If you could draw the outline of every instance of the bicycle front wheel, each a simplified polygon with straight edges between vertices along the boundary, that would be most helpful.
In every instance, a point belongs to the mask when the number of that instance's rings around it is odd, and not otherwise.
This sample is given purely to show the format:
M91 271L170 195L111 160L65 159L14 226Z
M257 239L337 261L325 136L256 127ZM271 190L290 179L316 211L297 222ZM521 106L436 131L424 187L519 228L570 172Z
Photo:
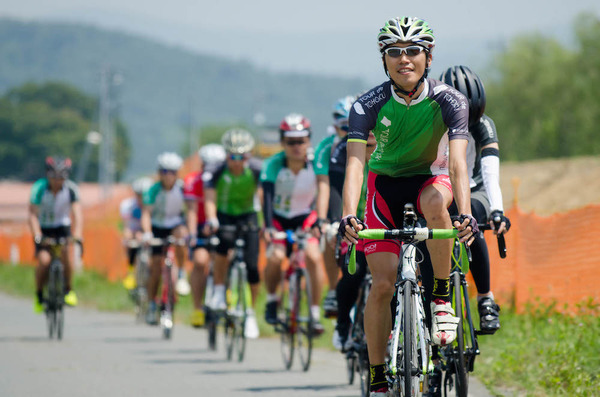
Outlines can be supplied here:
M281 350L282 358L286 369L289 370L292 364L294 355L294 348L297 323L297 314L294 305L293 292L295 284L295 274L292 274L286 284L285 276L282 280L278 312L278 324L276 329L280 332Z
M237 282L235 296L232 301L233 310L234 310L233 322L234 326L233 331L234 344L237 355L237 359L240 363L244 359L246 343L245 328L247 317L247 298L246 289L249 287L246 281L247 273L246 274L245 264L238 267L237 276Z
M453 347L452 362L453 367L452 371L454 374L455 380L454 384L456 389L456 396L461 397L467 397L468 393L468 376L466 359L465 354L465 347L466 345L464 327L465 325L463 309L463 298L461 284L460 272L454 272L452 276L452 290L455 314L459 319L457 330L457 335L455 343Z
M418 396L422 395L421 382L421 367L419 353L418 333L416 327L417 315L415 303L417 301L413 295L412 283L408 281L404 283L402 295L403 308L402 321L402 364L400 372L401 381L399 385L401 396Z
M301 268L296 271L297 276L295 281L296 285L295 288L296 294L297 319L298 325L296 328L296 333L297 337L296 341L303 370L307 371L310 367L312 352L312 341L314 333L314 329L313 318L311 314L311 306L312 298L310 286L310 280L306 269Z

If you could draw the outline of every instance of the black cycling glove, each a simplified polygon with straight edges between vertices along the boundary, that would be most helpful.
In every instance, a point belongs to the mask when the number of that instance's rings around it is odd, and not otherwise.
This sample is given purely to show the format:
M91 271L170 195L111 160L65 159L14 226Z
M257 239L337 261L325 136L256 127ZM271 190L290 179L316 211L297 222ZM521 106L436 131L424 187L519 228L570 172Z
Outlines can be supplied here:
M474 235L479 232L478 224L477 221L472 215L468 214L463 214L459 215L457 220L462 224L466 218L467 219L469 220L469 224L466 226L471 226L472 230L472 232Z
M348 226L353 227L351 221L352 219L356 220L357 224L358 224L362 225L364 230L367 226L358 218L354 215L348 215L341 219L338 230L338 235L342 238L344 238L346 233L346 226Z
M499 226L503 221L505 224L506 231L510 230L511 224L510 219L506 217L502 211L498 210L493 210L490 216L490 219L494 224L495 229L498 230Z

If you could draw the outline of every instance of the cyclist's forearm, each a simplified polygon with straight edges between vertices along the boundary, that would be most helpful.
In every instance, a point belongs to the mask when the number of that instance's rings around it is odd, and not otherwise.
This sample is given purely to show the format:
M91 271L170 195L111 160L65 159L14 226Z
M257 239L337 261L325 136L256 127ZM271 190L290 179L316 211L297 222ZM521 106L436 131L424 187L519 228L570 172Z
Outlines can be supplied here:
M351 214L355 215L357 210L358 205L363 182L364 156L361 158L354 156L350 157L349 154L346 170L346 174L343 191L343 206L342 217Z
M186 216L187 220L187 224L189 231L190 235L191 234L196 236L198 223L197 218L197 205L198 205L196 201L188 201L187 206L187 212Z
M317 199L316 204L316 210L318 218L323 219L327 219L327 214L329 203L330 192L329 177L325 175L317 175L318 191Z
M143 210L141 220L141 226L144 233L150 233L152 232L151 213L151 209L147 207L146 206Z
M38 208L32 204L31 204L29 208L28 222L31 232L34 237L36 236L40 236L42 234L41 229L41 228L38 217Z
M206 219L213 219L217 218L216 192L216 189L209 188L204 190L205 209L205 213Z
M78 239L81 239L83 236L83 214L80 202L76 202L72 204L73 227L73 236Z
M500 170L499 163L499 148L497 143L493 143L482 148L481 167L483 181L490 203L490 209L503 211L503 205L502 194L499 182L499 174Z
M263 196L263 203L264 201L263 209L263 213L264 217L265 227L270 228L273 226L273 208L274 188L274 183L270 182L262 182Z
M466 162L463 164L459 163L450 168L450 179L452 186L454 198L460 214L471 214L470 197L470 188Z

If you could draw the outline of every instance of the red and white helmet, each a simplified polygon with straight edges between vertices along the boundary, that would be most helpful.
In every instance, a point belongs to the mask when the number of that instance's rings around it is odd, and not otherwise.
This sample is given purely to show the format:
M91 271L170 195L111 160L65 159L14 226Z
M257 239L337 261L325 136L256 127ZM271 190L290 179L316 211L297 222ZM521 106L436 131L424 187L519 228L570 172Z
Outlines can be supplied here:
M293 113L286 116L281 123L279 128L281 139L285 137L306 137L311 135L311 123L309 119L300 114Z

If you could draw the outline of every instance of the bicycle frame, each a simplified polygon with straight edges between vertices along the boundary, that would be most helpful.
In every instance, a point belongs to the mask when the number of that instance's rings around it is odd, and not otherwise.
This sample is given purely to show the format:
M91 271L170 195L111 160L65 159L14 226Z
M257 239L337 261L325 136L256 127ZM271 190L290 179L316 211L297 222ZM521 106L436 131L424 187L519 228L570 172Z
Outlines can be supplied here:
M45 311L46 313L49 338L53 338L55 334L58 340L62 340L64 324L64 288L65 282L64 265L61 259L62 250L68 243L70 239L64 238L55 239L46 237L42 241L42 245L48 248L51 256L51 260L48 271L48 281L46 287L47 298L45 300Z
M388 374L392 379L392 391L401 392L405 396L420 395L426 387L428 375L433 368L430 364L431 348L431 340L426 324L421 287L417 276L416 247L413 242L434 238L439 239L456 238L458 231L454 229L432 229L416 227L417 217L412 204L406 204L404 211L404 222L403 229L396 229L388 230L382 229L362 230L358 232L360 238L374 239L378 240L387 239L395 239L403 242L398 278L396 285L396 315L393 326L389 351ZM355 249L352 245L350 256L349 271L352 275L355 271ZM401 358L403 363L398 363Z

